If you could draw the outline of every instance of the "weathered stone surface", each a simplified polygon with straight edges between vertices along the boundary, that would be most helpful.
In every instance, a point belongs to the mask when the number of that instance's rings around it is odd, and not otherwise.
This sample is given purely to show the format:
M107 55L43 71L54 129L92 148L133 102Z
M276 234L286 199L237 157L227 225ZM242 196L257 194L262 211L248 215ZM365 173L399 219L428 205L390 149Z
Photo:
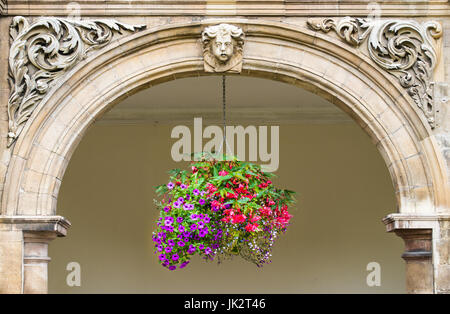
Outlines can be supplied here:
M244 75L273 79L290 83L309 90L330 100L352 116L366 131L380 151L391 174L394 188L397 195L399 216L388 217L388 229L431 229L433 248L430 261L407 262L408 291L415 293L450 293L448 252L450 203L448 142L450 134L448 116L450 103L441 95L437 116L438 124L433 131L415 102L394 77L382 70L370 56L370 51L343 45L337 34L325 34L306 28L306 18L312 16L321 17L367 16L369 12L366 2L337 1L319 2L275 1L263 5L256 1L220 3L191 1L174 4L141 1L137 4L124 5L122 1L110 1L106 8L101 0L80 3L80 15L89 14L91 19L112 15L122 23L147 25L149 30L111 40L108 45L74 64L55 83L54 87L26 118L21 136L10 148L6 148L8 128L7 106L10 89L5 76L0 77L0 142L0 184L1 198L0 217L16 217L0 224L0 292L46 292L46 263L33 263L31 256L39 256L46 260L46 242L27 246L28 258L22 274L23 230L62 232L66 227L63 222L61 229L52 229L55 224L38 221L43 217L56 215L56 202L62 177L73 152L90 124L118 101L140 89L182 77L205 75L202 35L205 28L222 23L237 26L245 35L240 72ZM450 5L444 0L430 2L410 1L404 4L380 2L381 12L391 19L401 18L425 23L433 16L438 16L443 25L442 38L438 38L437 53L445 58L433 66L436 73L422 73L431 82L447 83L450 76L449 41ZM68 15L66 5L43 2L8 1L8 8L0 7L4 16L0 17L0 68L6 73L9 44L9 26L13 16ZM16 219L22 214L34 217L31 221ZM252 19L242 19L235 17L249 15ZM430 271L436 274L434 281L429 277Z
M0 293L9 293L13 294L22 293L22 270L23 240L22 231L0 230L0 272L1 276L0 283Z

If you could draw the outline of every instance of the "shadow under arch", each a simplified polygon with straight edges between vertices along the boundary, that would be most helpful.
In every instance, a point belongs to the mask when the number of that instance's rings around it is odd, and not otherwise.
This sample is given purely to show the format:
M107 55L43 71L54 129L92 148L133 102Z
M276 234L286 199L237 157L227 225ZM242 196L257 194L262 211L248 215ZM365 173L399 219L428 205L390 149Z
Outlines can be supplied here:
M177 78L207 75L203 70L203 58L200 37L204 27L218 22L234 24L242 27L246 35L244 51L242 75L265 78L285 82L302 87L325 98L351 115L368 134L382 155L389 170L397 197L398 212L412 214L434 214L448 207L449 201L444 162L427 122L408 95L390 75L377 68L369 58L353 48L343 47L339 41L307 29L283 23L237 19L207 20L196 23L161 26L118 39L80 63L58 82L34 111L13 149L3 194L1 213L6 216L47 216L56 215L57 196L65 170L73 152L89 126L113 105L142 89Z

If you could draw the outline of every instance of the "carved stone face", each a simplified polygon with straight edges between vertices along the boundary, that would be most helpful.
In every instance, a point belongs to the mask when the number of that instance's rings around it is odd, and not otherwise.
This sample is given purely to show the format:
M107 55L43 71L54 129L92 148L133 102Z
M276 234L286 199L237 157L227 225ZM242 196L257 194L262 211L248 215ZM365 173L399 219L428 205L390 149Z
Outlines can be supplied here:
M233 55L234 47L233 41L231 35L228 33L223 34L223 33L217 35L212 42L211 51L214 56L220 61L224 63L228 61L232 56Z
M204 68L206 72L227 72L240 73L242 69L244 34L241 28L228 24L220 24L207 27L202 31L202 37L204 60Z

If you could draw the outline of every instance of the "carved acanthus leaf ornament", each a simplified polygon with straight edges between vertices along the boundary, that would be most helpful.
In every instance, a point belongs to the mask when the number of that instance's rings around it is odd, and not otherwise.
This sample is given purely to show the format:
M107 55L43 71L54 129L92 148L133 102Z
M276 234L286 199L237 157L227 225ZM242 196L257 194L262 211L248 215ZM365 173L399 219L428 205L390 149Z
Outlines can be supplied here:
M416 104L423 112L428 122L433 129L436 125L436 106L434 105L432 75L438 59L438 54L436 50L434 40L442 37L442 27L438 22L432 21L422 23L412 20L393 20L367 19L346 17L338 20L330 18L320 19L310 19L306 22L310 28L319 31L328 32L332 30L336 32L338 36L353 46L358 46L368 38L368 52L374 62L397 78L401 86L405 88Z
M11 43L9 59L9 78L11 91L8 103L9 132L7 136L9 148L17 138L36 107L49 91L56 81L81 60L85 58L91 50L101 48L110 43L115 32L122 35L122 31L135 32L145 28L145 25L128 25L111 19L91 20L81 20L51 17L43 17L31 24L23 17L17 16L13 20L10 27Z

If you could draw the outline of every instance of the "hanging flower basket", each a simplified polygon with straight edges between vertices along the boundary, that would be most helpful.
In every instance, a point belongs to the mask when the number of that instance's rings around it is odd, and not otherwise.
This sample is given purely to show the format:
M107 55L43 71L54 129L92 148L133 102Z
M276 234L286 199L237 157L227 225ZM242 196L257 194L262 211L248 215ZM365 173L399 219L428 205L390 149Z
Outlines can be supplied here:
M275 188L270 179L273 175L262 171L259 165L239 161L235 158L229 157L222 161L209 154L202 153L199 161L192 164L191 171L175 169L170 171L170 183L156 187L156 191L163 199L154 201L160 211L157 227L153 234L155 245L155 251L161 264L171 270L186 267L193 255L198 254L208 260L217 259L219 263L224 259L238 255L260 267L270 261L272 245L279 234L285 231L292 216L288 211L288 206L294 203L293 192Z

